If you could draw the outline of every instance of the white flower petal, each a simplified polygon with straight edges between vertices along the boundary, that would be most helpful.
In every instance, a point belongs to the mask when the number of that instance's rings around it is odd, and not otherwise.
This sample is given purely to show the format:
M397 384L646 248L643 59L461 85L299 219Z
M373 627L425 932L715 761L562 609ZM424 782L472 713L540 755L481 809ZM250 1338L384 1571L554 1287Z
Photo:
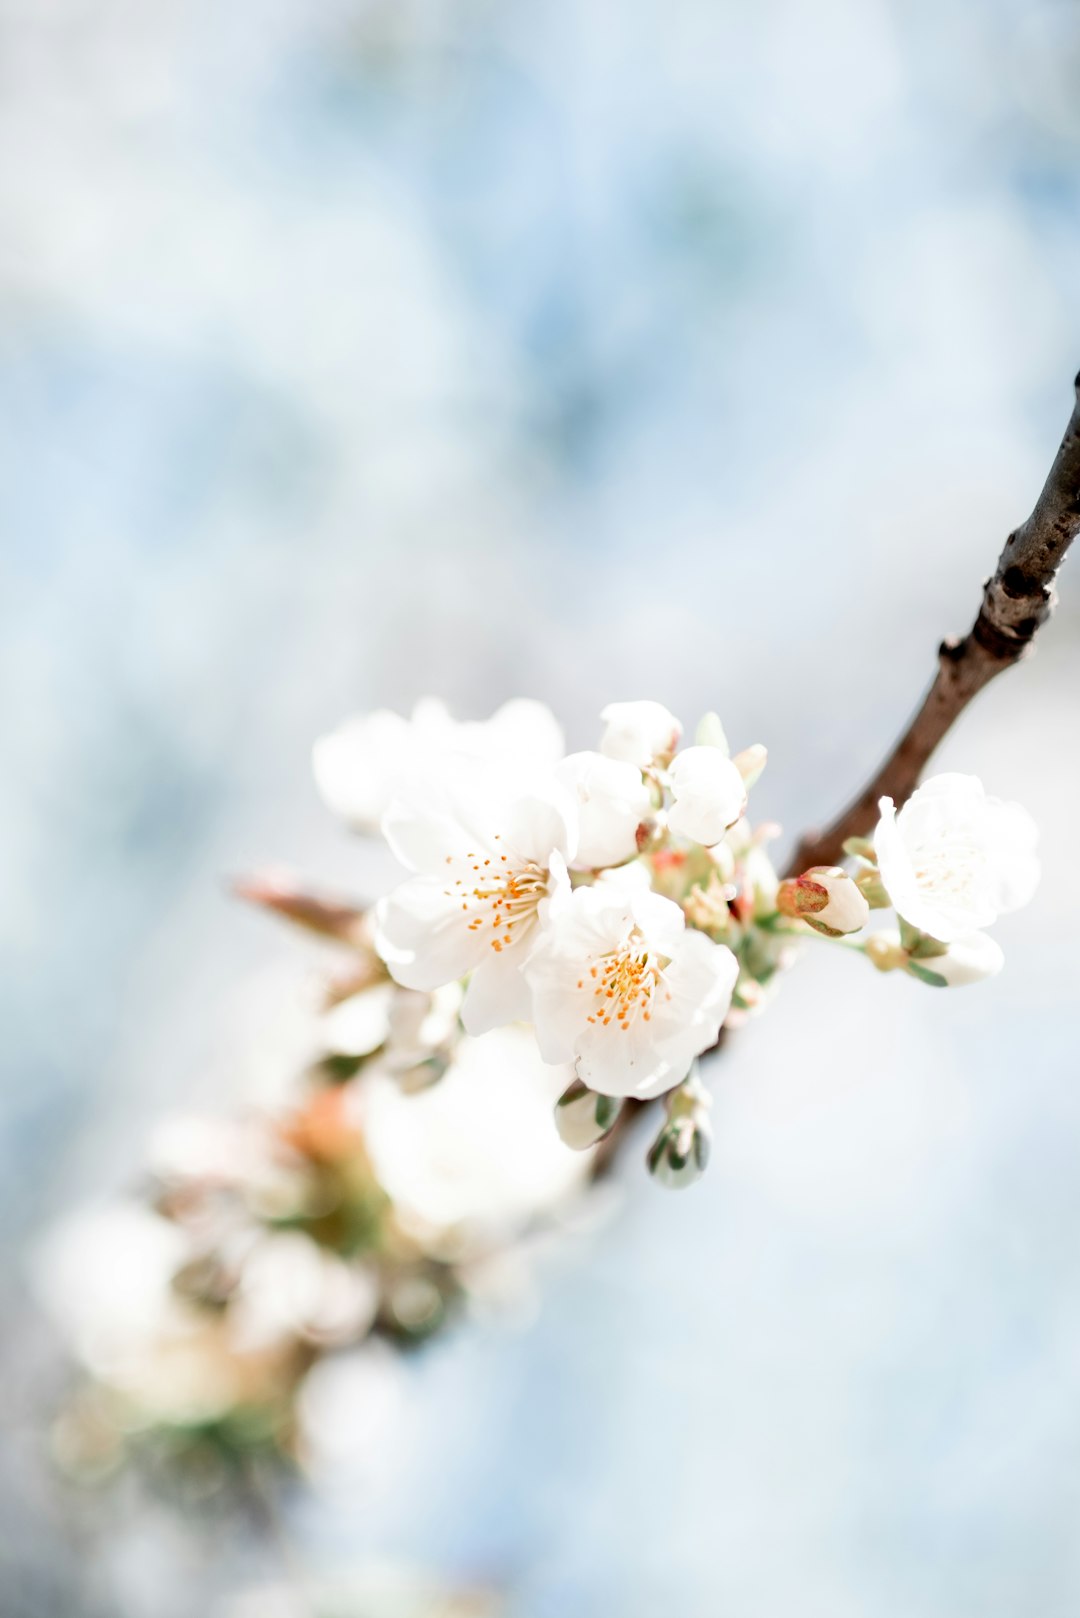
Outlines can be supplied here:
M652 799L638 766L594 752L580 752L567 757L558 768L558 778L574 796L577 805L578 839L575 867L584 870L619 865L637 854L637 829L652 810Z
M394 856L409 870L433 876L440 875L448 857L464 857L472 838L454 815L444 796L434 785L426 799L397 796L387 809L381 823L382 832Z
M497 954L489 951L470 979L461 1011L462 1024L469 1035L478 1036L511 1023L529 1021L531 1014L531 993L522 969L533 941L527 934L518 944Z
M668 815L669 827L678 834L708 846L718 844L728 829L738 821L746 805L747 795L743 778L733 762L717 749L709 746L697 746L686 749L677 755L670 768L673 803Z
M488 950L487 937L462 925L459 901L447 897L438 878L419 876L407 882L379 902L376 911L376 948L396 981L408 988L432 990L463 976L483 960Z
M504 829L499 836L506 852L524 862L533 862L547 866L554 851L567 860L572 856L576 840L576 819L572 799L561 787L555 786L544 796L537 794L517 799L509 808L501 823Z

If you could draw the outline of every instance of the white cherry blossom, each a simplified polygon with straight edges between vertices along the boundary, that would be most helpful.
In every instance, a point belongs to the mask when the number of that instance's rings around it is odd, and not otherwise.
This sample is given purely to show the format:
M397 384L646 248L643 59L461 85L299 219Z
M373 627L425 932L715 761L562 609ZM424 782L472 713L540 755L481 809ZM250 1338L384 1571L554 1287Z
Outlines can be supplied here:
M600 749L606 756L634 764L641 768L657 763L666 764L676 749L682 733L681 723L660 703L648 700L611 703L600 714L606 726Z
M606 1095L652 1098L682 1081L696 1056L714 1043L728 1009L739 967L731 951L686 926L681 908L670 900L627 884L611 882L578 889L551 917L528 962L526 973L533 990L533 1015L538 1045L546 1062L573 1062L576 1076L591 1089Z
M383 831L396 857L417 874L381 901L377 909L376 945L395 981L408 988L432 990L472 973L461 1013L465 1029L473 1035L530 1016L529 990L520 970L553 898L569 889L565 861L573 856L576 834L572 801L557 785L548 791L502 802L487 793L434 797L427 801L397 801L384 818Z
M686 748L676 756L669 771L673 802L668 814L668 824L672 831L707 846L715 845L740 818L747 803L747 790L742 776L733 761L715 746L703 745Z
M1020 805L989 797L978 777L949 773L931 778L914 793L897 815L892 798L882 798L874 845L883 884L897 913L912 926L947 944L992 924L998 915L1019 908L1030 899L1038 880L1036 823Z
M653 807L651 795L638 766L594 752L580 752L568 756L557 769L557 777L576 800L578 812L578 842L574 865L579 870L595 869L617 865L633 857L638 852L637 831Z
M456 722L443 703L431 697L418 701L409 720L386 709L351 718L315 743L312 758L316 785L326 805L355 829L374 834L395 795L424 790L428 783L439 783L449 769L471 760L525 764L538 769L553 767L563 754L563 735L559 725L545 704L525 699L510 700L485 721Z

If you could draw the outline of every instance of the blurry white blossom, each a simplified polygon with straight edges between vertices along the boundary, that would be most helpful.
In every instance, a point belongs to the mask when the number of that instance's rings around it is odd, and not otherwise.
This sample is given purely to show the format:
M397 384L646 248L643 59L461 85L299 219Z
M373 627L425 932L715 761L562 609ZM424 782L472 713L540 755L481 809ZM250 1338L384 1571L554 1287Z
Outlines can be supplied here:
M417 1095L404 1095L392 1077L373 1069L354 1085L354 1106L378 1177L400 1212L425 1226L444 1228L463 1224L497 1228L530 1218L561 1201L583 1179L588 1159L564 1146L552 1125L552 1108L571 1075L545 1065L528 1031L507 1027L460 1043L455 1061L439 1084Z
M486 721L455 721L443 703L431 697L418 701L409 720L386 709L349 719L314 744L313 767L317 788L329 808L357 830L377 834L382 817L396 795L424 790L430 783L439 783L448 768L469 761L492 759L512 761L534 769L554 766L563 753L563 732L548 708L539 702L518 698L503 705Z
M660 703L649 700L610 703L602 712L601 717L606 726L601 743L601 751L609 757L634 764L641 768L655 764L666 764L674 753L682 733L681 723Z
M328 1346L362 1337L373 1323L378 1307L378 1286L373 1274L355 1264L349 1264L300 1231L270 1231L257 1238L244 1259L236 1294L229 1311L230 1339L240 1353L270 1347L299 1338Z
M43 1305L73 1346L80 1359L100 1374L107 1374L130 1350L132 1343L144 1343L160 1331L165 1323L176 1318L177 1302L171 1288L172 1275L190 1252L185 1232L133 1198L86 1209L52 1229L38 1249L34 1285Z
M212 1421L239 1407L260 1405L276 1398L288 1383L294 1349L293 1341L242 1345L234 1339L228 1314L190 1302L173 1285L183 1260L193 1254L184 1230L136 1202L119 1202L96 1212L84 1212L54 1233L40 1253L36 1279L40 1297L69 1339L79 1360L104 1384L125 1398L138 1422L184 1424Z
M319 1360L302 1380L297 1397L298 1446L306 1470L321 1477L343 1473L374 1478L393 1460L395 1437L405 1411L405 1375L400 1359L386 1343L368 1342L358 1348L334 1353Z

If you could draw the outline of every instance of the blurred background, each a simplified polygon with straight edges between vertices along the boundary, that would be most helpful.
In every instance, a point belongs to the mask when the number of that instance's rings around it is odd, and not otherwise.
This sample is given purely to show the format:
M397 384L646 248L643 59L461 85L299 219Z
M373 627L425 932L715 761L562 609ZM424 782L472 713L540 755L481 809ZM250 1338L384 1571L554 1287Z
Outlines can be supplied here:
M226 897L226 878L274 859L335 885L363 885L363 858L316 798L310 742L350 712L440 694L465 718L522 694L550 702L575 746L593 746L606 700L656 696L691 725L716 707L735 746L763 740L772 758L754 805L796 835L858 785L928 680L938 637L967 628L1005 533L1030 510L1067 419L1080 355L1080 12L1075 0L763 0L553 0L232 0L0 0L0 749L3 1329L0 1573L4 1618L290 1617L289 1559L343 1583L406 1567L437 1588L481 1589L514 1618L724 1614L729 1618L1066 1618L1080 1606L1080 1215L1075 823L1080 570L1033 660L979 698L941 757L1029 806L1043 827L1045 878L1034 905L999 928L1008 968L992 986L943 996L810 950L770 1015L735 1041L716 1075L716 1148L708 1179L687 1198L662 1195L629 1160L625 1199L606 1228L561 1248L527 1324L465 1329L409 1362L378 1453L286 1498L278 1522L229 1531L130 1490L88 1513L52 1478L44 1438L60 1355L28 1292L38 1234L64 1211L133 1181L147 1133L163 1110L221 1094L271 1053L274 1001L304 970L304 950ZM325 1613L387 1611L369 1593Z

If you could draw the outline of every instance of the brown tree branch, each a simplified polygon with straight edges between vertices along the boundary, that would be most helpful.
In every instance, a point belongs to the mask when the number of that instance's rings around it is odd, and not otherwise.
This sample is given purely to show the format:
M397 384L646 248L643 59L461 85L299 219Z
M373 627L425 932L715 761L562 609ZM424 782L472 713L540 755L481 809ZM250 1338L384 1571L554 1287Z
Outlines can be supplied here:
M866 834L876 821L878 799L886 794L900 804L910 795L931 755L961 713L984 686L1027 654L1040 627L1050 616L1056 602L1054 581L1068 548L1080 530L1080 374L1075 380L1076 400L1062 443L1031 516L1008 537L993 576L984 585L983 602L970 632L961 640L947 640L940 646L938 672L917 713L863 791L825 830L806 834L797 847L786 874L796 875L811 865L837 863L847 837ZM644 1103L629 1103L595 1154L592 1178L601 1179L612 1173Z
M991 680L1023 658L1056 604L1054 581L1068 548L1080 529L1080 375L1075 382L1077 400L1058 453L1031 516L1009 536L992 577L985 583L982 604L971 630L962 640L949 639L940 646L938 672L917 713L865 788L826 829L805 835L796 849L787 874L795 875L813 865L837 863L847 837L867 834L875 822L879 797L888 795L901 805L913 790L932 753L968 704Z

